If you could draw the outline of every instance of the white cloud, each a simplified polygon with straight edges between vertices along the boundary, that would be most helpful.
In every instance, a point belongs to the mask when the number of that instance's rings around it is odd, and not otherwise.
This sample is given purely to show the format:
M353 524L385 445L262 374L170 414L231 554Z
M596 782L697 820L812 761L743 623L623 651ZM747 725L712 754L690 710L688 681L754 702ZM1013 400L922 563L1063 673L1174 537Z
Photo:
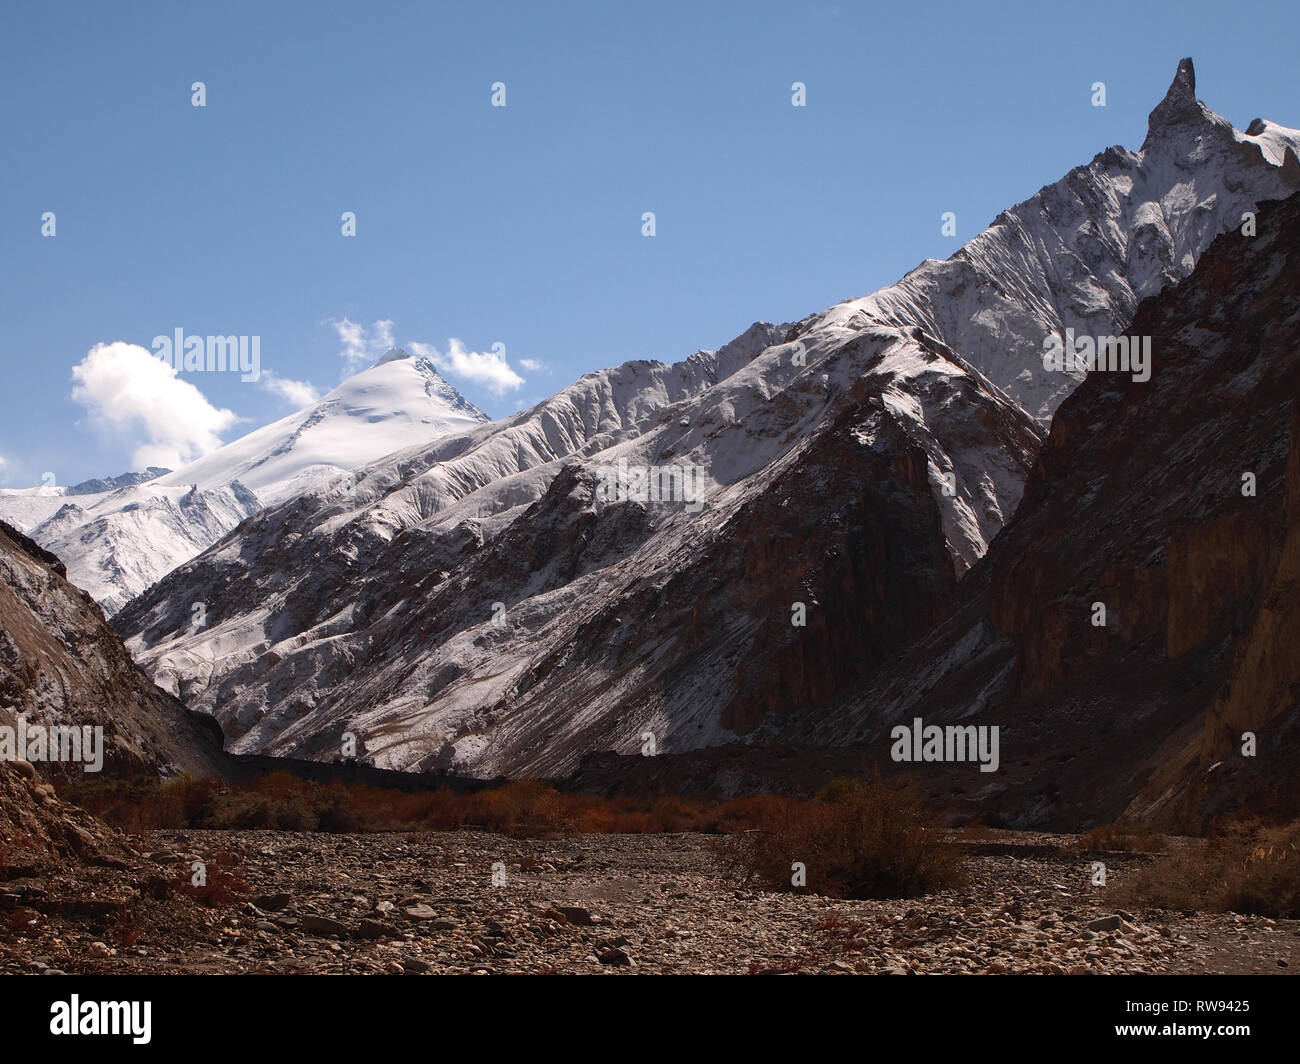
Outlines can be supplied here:
M71 397L86 409L93 427L119 435L129 434L140 440L131 459L137 469L156 465L174 469L223 445L219 435L240 420L231 410L215 408L193 384L178 378L175 368L139 345L118 342L96 345L71 372L75 383Z
M532 359L520 359L518 363L522 369L531 372L539 372L546 368L544 361Z
M451 338L448 342L448 351L444 354L432 345L414 342L407 345L412 353L429 359L444 374L478 384L496 395L522 387L525 380L509 366L503 349L486 352L468 351L459 339Z
M402 345L410 354L429 359L444 375L481 386L496 395L523 387L524 379L508 364L503 345L493 345L495 350L480 352L468 350L460 339L450 338L445 353L432 344L414 341ZM337 333L342 346L340 355L344 360L347 373L352 374L374 365L387 351L396 346L393 320L377 320L369 328L346 318L328 321ZM533 360L524 360L519 364L528 369L540 368L542 364Z
M350 375L370 367L394 345L393 321L389 320L377 320L369 329L346 318L328 322L335 328L342 346L339 356L345 360L345 372Z
M319 391L309 382L280 377L271 370L263 370L258 381L264 389L292 404L295 409L303 408L315 402L321 397Z

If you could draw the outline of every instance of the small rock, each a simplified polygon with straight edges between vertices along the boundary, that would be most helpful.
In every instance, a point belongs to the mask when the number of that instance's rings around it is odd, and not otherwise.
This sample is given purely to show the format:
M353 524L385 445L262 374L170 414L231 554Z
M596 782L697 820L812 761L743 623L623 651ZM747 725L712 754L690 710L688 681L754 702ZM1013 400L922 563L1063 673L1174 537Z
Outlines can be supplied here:
M303 914L300 918L302 928L307 932L320 935L338 935L342 937L348 935L348 927L339 921L326 917L314 914Z
M363 939L381 939L395 936L395 932L387 924L371 919L361 919L356 935Z
M253 898L253 904L263 911L274 912L285 908L292 901L292 896L284 891L266 895L259 895Z
M621 966L634 966L635 962L627 952L619 948L611 948L598 953L597 958L602 965Z
M30 780L37 780L37 775L36 770L33 764L25 760L17 759L13 759L10 763L20 774Z

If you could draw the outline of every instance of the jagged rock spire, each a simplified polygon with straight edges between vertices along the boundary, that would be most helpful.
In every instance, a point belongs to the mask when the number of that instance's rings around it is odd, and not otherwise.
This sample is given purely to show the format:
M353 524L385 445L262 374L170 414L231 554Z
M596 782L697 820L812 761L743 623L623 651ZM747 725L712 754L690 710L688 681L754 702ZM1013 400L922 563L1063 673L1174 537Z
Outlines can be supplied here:
M1174 125L1203 119L1211 113L1196 99L1196 81L1193 61L1189 56L1179 61L1175 76L1165 96L1149 115L1148 132L1144 148L1150 143L1160 130Z

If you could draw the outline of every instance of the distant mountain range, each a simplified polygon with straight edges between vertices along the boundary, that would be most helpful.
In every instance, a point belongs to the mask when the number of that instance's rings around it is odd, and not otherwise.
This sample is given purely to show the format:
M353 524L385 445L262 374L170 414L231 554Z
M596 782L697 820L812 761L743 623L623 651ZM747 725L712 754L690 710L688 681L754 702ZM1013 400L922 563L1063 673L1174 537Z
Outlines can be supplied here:
M1215 238L1282 254L1262 236L1274 213L1260 211L1260 237L1232 238L1264 204L1300 189L1300 132L1257 119L1242 133L1196 100L1192 61L1183 60L1138 152L1112 147L999 217L948 261L927 261L894 286L787 325L754 324L732 343L673 364L639 361L589 375L513 419L459 426L359 467L354 482L294 489L124 606L113 623L150 675L192 707L216 716L234 750L330 761L349 731L375 765L485 775L562 774L597 750L674 752L803 734L831 744L867 740L919 699L950 720L1021 703L1086 668L1097 684L1123 673L1111 657L1127 632L1153 634L1158 592L1144 583L1163 552L1182 558L1174 525L1144 524L1142 560L1116 542L1143 496L1105 495L1115 477L1144 478L1099 462L1122 438L1146 457L1141 472L1182 468L1181 441L1156 420L1138 428L1134 408L1169 419L1173 404L1216 396L1224 411L1276 401L1250 376L1219 386L1214 368L1161 370L1176 336L1163 317L1189 283L1217 284L1221 299L1249 301L1259 293L1224 272L1187 282ZM1125 766L1105 799L1060 784L1061 799L998 780L1021 820L1116 806L1131 799L1146 746L1196 734L1191 702L1110 752ZM1269 562L1256 559L1245 584L1210 560L1205 594L1187 600L1167 654L1178 659L1230 616L1247 625ZM1138 327L1154 334L1152 379L1045 366L1048 337L1121 337ZM1083 579L1072 550L1102 566L1069 595L1113 598L1115 627L1101 634L1081 615L1052 613L1053 582ZM1095 717L1082 712L1035 731L1039 760L1067 756L1072 726ZM1281 482L1277 457L1260 465L1261 500ZM1183 520L1172 481L1148 488ZM1016 540L1002 527L1030 503ZM1258 443L1277 450L1277 418ZM194 626L192 604L204 603L207 623ZM1056 511L1046 485L1073 503ZM1183 681L1205 683L1218 664ZM1087 375L1087 397L1069 398Z

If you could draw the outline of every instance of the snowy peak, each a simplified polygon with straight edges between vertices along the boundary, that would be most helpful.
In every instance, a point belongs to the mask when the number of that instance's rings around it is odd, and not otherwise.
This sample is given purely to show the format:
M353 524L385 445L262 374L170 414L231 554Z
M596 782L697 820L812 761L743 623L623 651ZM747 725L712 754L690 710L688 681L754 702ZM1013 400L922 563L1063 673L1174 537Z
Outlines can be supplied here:
M352 380L357 380L368 375L375 376L374 371L388 364L402 362L424 380L424 393L433 401L445 404L449 408L474 420L485 422L491 419L467 400L441 375L432 361L426 357L416 357L401 348L394 347L389 349L376 363L374 367Z
M156 469L86 482L74 488L0 493L0 514L64 560L70 581L90 593L110 615L173 569L206 549L263 507L321 487L380 457L488 422L487 415L463 398L438 372L432 363L394 348L376 365L351 377L312 405L251 433L175 471Z
M1243 225L1243 215L1264 201L1284 198L1300 184L1300 131L1260 121L1243 134L1196 99L1192 61L1183 60L1164 99L1152 110L1148 137L1138 153L1114 146L1002 214L946 261L927 260L896 284L867 297L839 304L807 327L917 326L967 360L1045 427L1062 400L1083 380L1083 369L1047 370L1042 359L1045 338L1072 329L1077 336L1122 336L1140 301L1187 277L1215 236Z
M427 359L416 359L394 348L378 364L345 380L314 404L225 446L159 480L164 485L188 484L206 488L225 486L237 480L256 493L262 505L270 505L319 486L332 479L393 452L489 421L489 417L462 397Z
M128 472L111 478L94 478L64 489L63 494L73 496L97 494L149 481L172 472L166 468L151 466L142 471Z

